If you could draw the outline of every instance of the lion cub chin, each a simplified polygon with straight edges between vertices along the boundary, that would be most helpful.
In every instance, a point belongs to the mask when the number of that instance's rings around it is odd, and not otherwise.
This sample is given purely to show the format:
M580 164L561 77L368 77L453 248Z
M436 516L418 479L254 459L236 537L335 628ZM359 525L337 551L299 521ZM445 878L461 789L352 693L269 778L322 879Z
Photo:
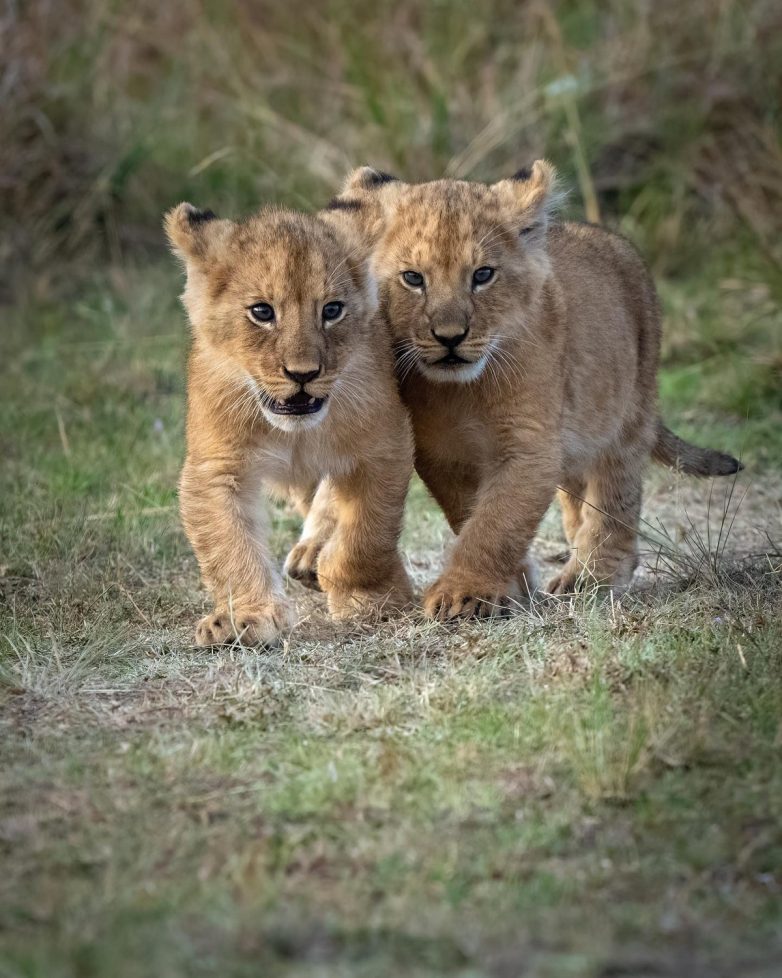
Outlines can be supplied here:
M327 592L330 611L336 616L396 609L408 604L412 591L397 548L404 503L412 468L412 435L394 380L392 352L384 330L375 323L376 293L360 250L348 235L316 218L270 208L240 223L221 219L183 203L166 214L165 226L172 248L184 262L188 279L183 296L193 333L188 380L187 455L179 486L183 523L215 602L215 611L200 622L195 633L199 646L238 641L271 645L293 625L293 614L268 551L261 489L292 498L305 518L303 536L287 562L288 574Z

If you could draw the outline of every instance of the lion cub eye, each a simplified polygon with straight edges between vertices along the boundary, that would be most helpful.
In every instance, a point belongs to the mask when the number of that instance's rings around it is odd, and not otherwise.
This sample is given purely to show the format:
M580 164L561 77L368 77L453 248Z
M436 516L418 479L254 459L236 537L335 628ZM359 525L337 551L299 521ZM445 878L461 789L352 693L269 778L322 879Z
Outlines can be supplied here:
M334 322L340 319L344 310L344 303L338 301L334 301L324 304L322 311L322 317L325 322Z
M406 284L413 288L421 288L424 284L424 276L419 272L412 270L408 270L403 272L401 277Z
M472 278L472 282L473 286L482 285L488 283L494 277L495 269L488 266L483 266L474 271Z
M274 307L267 303L256 303L248 308L248 312L251 319L258 323L267 324L274 321L275 317Z

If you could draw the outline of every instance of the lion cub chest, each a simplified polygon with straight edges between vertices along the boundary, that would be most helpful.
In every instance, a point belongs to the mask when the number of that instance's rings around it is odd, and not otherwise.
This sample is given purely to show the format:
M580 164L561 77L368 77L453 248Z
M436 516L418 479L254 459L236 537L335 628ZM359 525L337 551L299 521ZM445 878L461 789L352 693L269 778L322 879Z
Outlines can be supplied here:
M436 389L424 402L411 402L410 406L417 450L433 461L482 468L496 453L495 436L492 425L461 397L439 396Z
M315 484L325 476L348 474L355 466L355 459L345 455L340 446L334 444L333 440L319 432L307 432L300 435L284 437L267 436L255 449L255 458L260 479L272 492L286 493L292 488Z

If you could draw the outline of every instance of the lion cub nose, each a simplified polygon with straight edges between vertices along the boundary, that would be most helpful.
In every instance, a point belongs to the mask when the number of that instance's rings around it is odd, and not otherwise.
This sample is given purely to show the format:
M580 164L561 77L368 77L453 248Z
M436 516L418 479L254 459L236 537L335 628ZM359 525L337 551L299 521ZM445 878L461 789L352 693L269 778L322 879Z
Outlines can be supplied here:
M432 334L440 343L450 349L452 349L459 345L466 337L469 331L469 327L453 326L439 326L432 329Z
M284 367L284 374L293 381L302 385L302 386L318 377L321 371L321 367L319 366L315 369L306 370L296 369L291 369Z

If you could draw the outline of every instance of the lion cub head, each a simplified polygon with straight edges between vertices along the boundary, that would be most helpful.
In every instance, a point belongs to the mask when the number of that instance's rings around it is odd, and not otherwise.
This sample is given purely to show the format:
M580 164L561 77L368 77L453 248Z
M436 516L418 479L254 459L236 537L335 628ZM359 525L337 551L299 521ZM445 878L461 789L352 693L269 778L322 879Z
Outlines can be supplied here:
M196 344L208 354L209 366L230 384L238 382L253 393L261 413L270 425L290 432L313 428L324 419L346 369L360 349L376 305L375 290L364 260L348 235L318 218L270 207L241 222L220 219L185 202L167 213L164 226L173 249L184 261L188 276L183 299L192 323Z
M327 208L330 222L355 227L374 250L372 263L381 289L382 305L393 332L403 373L414 366L433 381L469 382L477 378L494 357L501 362L505 337L524 329L533 301L550 271L545 246L547 216L553 203L555 171L546 161L537 161L529 170L491 185L447 179L411 186L365 166L353 174L341 194Z

